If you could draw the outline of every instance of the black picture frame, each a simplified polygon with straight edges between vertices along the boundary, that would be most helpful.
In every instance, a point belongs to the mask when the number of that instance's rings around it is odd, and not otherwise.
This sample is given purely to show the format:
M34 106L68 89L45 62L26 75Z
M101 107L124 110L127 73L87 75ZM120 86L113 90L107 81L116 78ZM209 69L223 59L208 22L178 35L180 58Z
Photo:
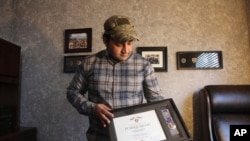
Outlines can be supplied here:
M92 50L92 28L83 28L79 29L67 29L65 30L65 34L64 53L72 53L87 52L91 52Z
M79 55L75 56L64 56L64 73L75 73L76 70L78 65L79 65L84 58L88 56L89 55Z
M134 120L142 120L143 116L139 118L141 119L131 118L131 116L149 111L155 111L156 114L166 138L162 141L191 141L192 139L183 120L183 119L178 110L172 98L168 99L167 99L155 102L138 105L124 108L116 109L111 111L114 115L114 119L111 119L111 123L108 126L109 133L110 139L112 141L117 141L121 139L121 136L119 138L118 133L116 129L123 130L131 129L134 130L133 128L135 127L138 132L138 135L143 135L143 128L146 126L140 125L136 126L138 127L133 126L129 127L131 124L129 123L130 121L123 124L123 126L118 125L114 122L115 120L120 118L121 117L127 117ZM132 141L129 136L129 135L130 134L126 135L127 131L122 136L126 136L125 140L128 139ZM149 120L147 124L153 121L154 120ZM134 133L136 134L132 137L137 137L137 133ZM169 115L165 116L166 112L166 110L168 114ZM117 129L116 126L120 126ZM151 133L154 130L150 130ZM158 129L157 132L161 132ZM144 135L148 136L148 133ZM142 141L143 139L140 138ZM143 124L145 123L144 121ZM144 137L147 138L149 137Z
M137 53L139 53L140 54L150 62L154 68L156 72L166 72L168 71L167 54L167 47L137 47Z
M219 69L223 69L223 60L222 51L181 51L176 53L177 67L178 70L193 70L198 69L196 70Z

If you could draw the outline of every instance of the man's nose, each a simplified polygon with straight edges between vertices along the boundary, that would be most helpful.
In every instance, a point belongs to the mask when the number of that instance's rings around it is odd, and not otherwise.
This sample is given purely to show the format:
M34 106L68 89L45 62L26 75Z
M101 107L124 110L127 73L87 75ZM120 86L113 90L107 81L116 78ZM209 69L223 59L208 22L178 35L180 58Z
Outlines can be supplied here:
M122 51L123 53L127 53L129 50L129 46L127 44L123 44Z

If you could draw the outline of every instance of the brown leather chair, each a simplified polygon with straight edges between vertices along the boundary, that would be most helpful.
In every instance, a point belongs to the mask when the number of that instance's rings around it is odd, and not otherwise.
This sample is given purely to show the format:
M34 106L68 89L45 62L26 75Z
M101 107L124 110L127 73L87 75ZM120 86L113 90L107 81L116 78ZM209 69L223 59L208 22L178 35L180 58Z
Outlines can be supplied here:
M250 125L250 85L210 85L203 88L199 92L194 95L193 103L194 115L194 126L193 124L194 129L194 133L193 137L194 141L230 141L230 125Z

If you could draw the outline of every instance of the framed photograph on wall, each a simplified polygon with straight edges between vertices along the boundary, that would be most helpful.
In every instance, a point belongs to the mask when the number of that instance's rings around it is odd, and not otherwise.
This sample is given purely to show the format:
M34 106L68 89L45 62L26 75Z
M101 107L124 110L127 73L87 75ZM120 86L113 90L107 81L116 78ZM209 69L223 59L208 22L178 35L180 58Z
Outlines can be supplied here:
M185 70L204 69L223 69L223 62L222 51L182 51L176 53L177 61L177 69L180 70Z
M150 103L117 109L110 111L114 114L114 118L111 119L111 123L108 126L109 133L111 141L147 141L151 140L168 141L191 141L192 139L184 122L172 98Z
M64 52L66 53L70 53L87 52L91 52L92 50L92 29L90 28L85 28L81 29L66 29L65 32L65 37Z
M64 72L67 73L75 73L75 71L76 71L78 64L79 66L82 61L87 55L81 55L77 56L65 56L64 59Z
M140 54L150 62L154 68L156 72L160 72L167 71L167 47L137 47L137 53L139 53Z

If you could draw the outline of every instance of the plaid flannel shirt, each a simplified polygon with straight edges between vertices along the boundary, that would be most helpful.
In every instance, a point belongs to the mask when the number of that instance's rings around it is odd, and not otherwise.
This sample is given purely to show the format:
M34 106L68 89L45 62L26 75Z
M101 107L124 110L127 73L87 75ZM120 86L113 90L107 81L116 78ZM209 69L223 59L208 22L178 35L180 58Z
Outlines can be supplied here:
M79 113L89 116L89 128L87 132L87 139L90 141L108 141L108 133L107 129L103 127L101 123L94 115L93 111L96 103L100 103L105 104L114 109L136 105L143 103L143 96L149 102L155 101L163 99L161 95L161 90L158 84L157 79L154 74L154 70L150 63L140 55L133 53L126 61L118 62L109 57L108 52L104 50L96 54L86 57L82 62L72 80L67 90L67 98L70 103L77 109Z

